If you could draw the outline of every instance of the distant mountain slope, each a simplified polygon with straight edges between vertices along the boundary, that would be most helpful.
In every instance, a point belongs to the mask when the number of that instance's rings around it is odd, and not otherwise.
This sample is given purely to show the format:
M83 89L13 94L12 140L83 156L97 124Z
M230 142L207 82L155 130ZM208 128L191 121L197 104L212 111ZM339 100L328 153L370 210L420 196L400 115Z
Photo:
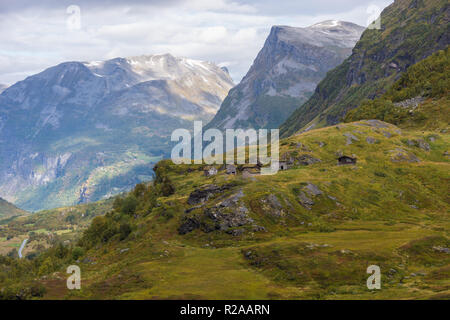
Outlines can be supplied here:
M14 216L27 214L25 213L27 212L18 208L12 204L1 198L0 199L0 219L9 217Z
M0 95L8 86L3 84L0 84Z
M305 28L297 28L285 26L274 26L271 31L262 49L259 53L250 69L239 85L231 90L214 119L208 124L208 128L276 128L297 108L311 96L320 80L324 78L327 72L338 65L351 54L351 50L359 39L364 28L351 23L338 21L327 21Z
M382 96L374 100L368 100L364 102L357 108L349 112L345 118L345 122L352 122L364 119L377 119L395 124L408 129L444 130L449 129L450 121L450 99L449 95L450 89L450 45L444 50L440 50L429 57L409 68L393 86Z
M443 49L449 44L450 24L450 15L449 2L445 0L431 0L427 1L409 0L397 0L383 11L381 15L382 30L366 30L354 49L352 55L341 65L329 73L325 79L319 84L313 96L290 117L281 127L281 132L284 137L294 134L298 131L337 123L348 111L358 106L363 99L376 97L384 93L401 75L409 67L438 50Z
M209 121L214 115L233 84L228 72L211 63L176 57L168 54L115 59L97 62L66 62L17 83L4 91L0 97L0 196L32 211L96 200L126 190L140 181L149 180L152 173L150 165L169 152L170 133L176 128L191 127L193 120Z

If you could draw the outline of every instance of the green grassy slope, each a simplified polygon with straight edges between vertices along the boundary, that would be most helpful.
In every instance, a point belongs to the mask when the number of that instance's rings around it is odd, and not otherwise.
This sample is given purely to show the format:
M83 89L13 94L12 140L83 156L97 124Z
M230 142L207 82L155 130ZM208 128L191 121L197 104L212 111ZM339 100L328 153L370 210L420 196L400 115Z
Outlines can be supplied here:
M319 84L313 96L303 105L296 110L293 114L281 127L281 136L287 137L303 129L314 127L320 127L338 123L348 111L358 106L363 99L372 99L382 94L411 66L438 50L446 48L450 42L448 37L450 9L448 1L442 0L417 1L412 0L397 0L383 11L381 18L382 30L366 30L355 47L351 56L341 65L328 73L327 77Z
M33 260L12 261L8 257L0 261L0 284L5 288L4 299L18 290L30 294L25 298L148 299L191 298L204 299L409 299L450 298L449 268L450 258L445 250L450 247L449 230L450 201L448 197L450 160L445 153L450 143L450 134L422 131L403 131L392 125L378 121L362 121L312 131L281 141L281 155L297 159L314 158L321 161L308 166L296 164L289 170L270 176L228 176L221 170L217 176L205 177L200 166L176 166L167 161L158 163L154 186L139 185L123 199L115 201L113 208L106 216L96 217L77 245L55 246ZM69 263L81 266L83 282L81 291L66 290L64 269ZM366 268L372 264L380 265L382 272L382 290L370 292L366 286ZM192 195L212 184L223 188L202 203L197 203ZM337 165L337 157L342 154L357 157L357 165ZM32 294L31 288L42 290L45 294ZM14 272L18 268L28 271L19 275Z
M12 204L1 198L0 199L0 220L6 218L14 216L22 215L27 214L27 212L18 208Z

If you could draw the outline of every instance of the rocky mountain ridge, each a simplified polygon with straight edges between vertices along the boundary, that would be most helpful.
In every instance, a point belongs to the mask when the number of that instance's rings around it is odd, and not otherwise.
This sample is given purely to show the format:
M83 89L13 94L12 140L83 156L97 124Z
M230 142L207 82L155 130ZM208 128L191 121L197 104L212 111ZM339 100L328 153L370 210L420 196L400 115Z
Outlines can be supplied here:
M168 154L171 131L181 127L191 128L193 120L210 121L233 84L229 74L215 64L165 54L114 59L106 61L86 62L66 62L29 77L7 88L0 96L0 158L0 196L26 209L35 210L95 200L123 191L140 181L151 179L151 163Z
M306 28L298 28L286 26L273 26L264 45L247 74L239 84L231 90L214 119L209 123L207 127L220 129L235 128L276 128L296 109L312 95L316 86L329 70L340 64L343 60L349 56L354 45L358 40L364 28L349 22L335 21L325 21Z

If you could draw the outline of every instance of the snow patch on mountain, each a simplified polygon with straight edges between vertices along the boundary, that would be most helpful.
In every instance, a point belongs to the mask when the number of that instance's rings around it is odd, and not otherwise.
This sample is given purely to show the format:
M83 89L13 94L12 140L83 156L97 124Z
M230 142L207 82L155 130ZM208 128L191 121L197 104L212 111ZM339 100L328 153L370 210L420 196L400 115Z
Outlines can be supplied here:
M206 122L212 119L229 91L234 85L228 72L212 63L164 54L111 59L106 61L79 62L75 61L62 63L27 78L5 89L0 96L0 195L31 210L97 200L108 194L125 190L140 181L140 176L147 176L151 169L152 161L170 153L170 135L175 129L192 127L192 121L199 120ZM99 157L101 151L104 155Z

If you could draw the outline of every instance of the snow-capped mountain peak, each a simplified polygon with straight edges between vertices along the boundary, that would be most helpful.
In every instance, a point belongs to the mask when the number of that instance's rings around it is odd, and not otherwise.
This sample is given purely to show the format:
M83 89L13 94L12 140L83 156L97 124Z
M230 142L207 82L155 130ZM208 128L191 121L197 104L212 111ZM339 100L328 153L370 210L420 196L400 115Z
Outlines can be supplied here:
M209 123L208 127L221 129L242 127L246 128L253 127L276 128L313 93L317 85L327 72L338 65L351 54L352 49L361 36L364 28L352 23L333 20L329 20L304 28L285 26L273 26L263 48L259 53L250 69L239 85L232 89L214 119Z
M79 62L65 62L25 79L6 89L0 96L0 197L24 203L31 210L41 209L41 199L32 197L53 183L56 189L48 197L54 197L68 189L72 190L67 198L48 200L58 206L98 199L107 193L122 191L135 183L144 163L148 164L157 156L168 152L171 131L180 128L191 128L193 120L209 121L217 111L233 84L229 74L212 63L164 54L119 58L103 61ZM113 169L118 173L127 166L131 173L121 182L103 189L101 183L97 186L89 176L99 176ZM140 154L139 159L117 161L129 155L124 150ZM19 191L24 192L26 200L16 198ZM80 174L85 180L70 176L70 172ZM73 188L83 190L80 194L73 193ZM23 191L32 189L37 193Z

